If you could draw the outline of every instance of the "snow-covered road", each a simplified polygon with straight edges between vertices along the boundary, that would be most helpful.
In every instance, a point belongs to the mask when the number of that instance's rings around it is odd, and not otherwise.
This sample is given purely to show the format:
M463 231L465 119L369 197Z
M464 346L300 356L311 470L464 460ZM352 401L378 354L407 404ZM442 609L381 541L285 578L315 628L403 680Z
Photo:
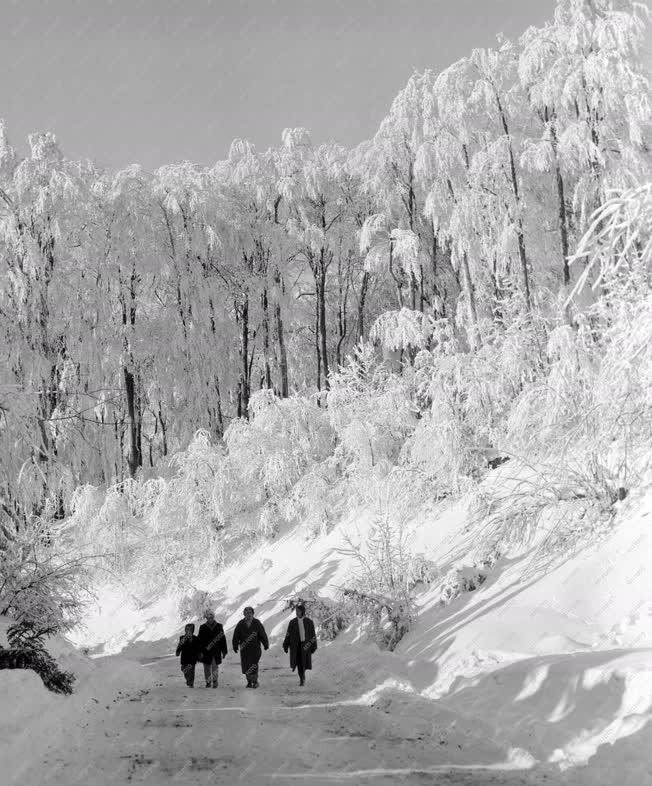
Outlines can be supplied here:
M539 784L534 774L465 767L471 758L478 762L478 751L464 751L462 730L452 731L445 716L437 717L437 705L429 701L427 713L416 698L414 705L398 705L391 710L381 702L359 703L354 682L335 680L324 671L309 672L306 688L300 688L282 653L270 651L263 656L259 690L246 690L236 655L230 654L221 670L219 689L205 689L200 664L194 689L185 688L176 658L164 658L142 666L155 674L155 687L118 695L89 716L79 729L71 728L64 744L52 744L45 756L37 756L20 778L20 785L157 783L207 784L240 782L244 784L348 783L463 784ZM499 761L500 752L486 744L487 763Z

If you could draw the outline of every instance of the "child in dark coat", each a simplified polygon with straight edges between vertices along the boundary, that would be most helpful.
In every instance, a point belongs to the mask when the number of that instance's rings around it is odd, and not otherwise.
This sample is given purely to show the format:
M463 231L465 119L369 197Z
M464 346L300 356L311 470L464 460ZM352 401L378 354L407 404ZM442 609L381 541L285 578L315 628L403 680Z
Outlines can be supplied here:
M176 655L181 657L180 663L182 672L189 687L194 687L195 666L199 657L199 642L198 637L194 635L195 626L192 622L185 626L185 633L179 638L179 642L176 651Z

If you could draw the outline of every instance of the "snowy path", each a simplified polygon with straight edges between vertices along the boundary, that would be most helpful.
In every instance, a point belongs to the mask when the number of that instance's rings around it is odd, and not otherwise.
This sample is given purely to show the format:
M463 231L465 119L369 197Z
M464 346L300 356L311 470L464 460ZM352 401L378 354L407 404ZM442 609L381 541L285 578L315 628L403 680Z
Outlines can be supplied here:
M377 706L354 705L355 695L344 695L345 688L329 687L330 680L318 671L308 674L307 687L299 688L297 677L289 671L285 655L264 653L258 691L245 689L236 658L231 654L221 669L219 689L205 689L200 664L194 690L184 687L176 658L165 658L144 667L155 671L156 688L119 696L96 712L79 730L72 728L63 746L53 745L44 758L36 760L20 778L21 786L41 784L207 784L240 782L247 784L403 783L408 784L537 784L534 774L474 769L452 769L448 765L470 760L463 751L446 738L445 724L431 716L425 726L422 714L413 718L405 710L397 715Z

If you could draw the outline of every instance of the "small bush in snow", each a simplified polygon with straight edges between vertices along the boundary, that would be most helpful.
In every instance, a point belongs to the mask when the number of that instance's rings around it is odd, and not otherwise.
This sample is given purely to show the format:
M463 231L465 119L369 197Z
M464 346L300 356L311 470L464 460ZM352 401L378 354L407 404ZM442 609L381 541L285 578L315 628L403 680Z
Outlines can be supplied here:
M214 609L216 604L216 597L211 593L203 590L195 589L194 591L182 597L179 602L178 608L180 619L184 620L203 619L205 611Z
M486 581L486 575L478 570L471 568L463 568L450 571L443 583L440 593L440 605L445 606L461 595L465 593L474 591Z
M350 587L344 587L341 591L342 597L351 610L352 614L359 617L370 626L368 636L382 649L393 650L413 625L415 618L415 614L412 600L407 593L397 596L387 597L376 593L366 592Z
M483 585L487 579L489 572L493 569L500 558L500 552L493 550L471 567L465 567L451 570L443 581L440 592L440 605L445 606L464 593L473 592Z
M315 621L317 635L320 640L331 641L351 623L346 608L343 604L312 594L306 594L291 598L286 601L286 608L293 612L298 604L305 605L306 615Z
M441 573L436 563L422 554L417 554L412 557L409 568L408 587L413 588L422 585L430 585L440 579Z
M343 597L352 607L353 612L370 623L370 636L383 648L393 649L409 629L415 618L415 611L411 591L417 582L419 574L429 573L434 567L427 566L423 557L417 559L410 549L411 531L408 525L416 499L412 483L406 481L405 471L397 469L380 478L368 478L368 488L363 497L375 512L373 523L363 538L345 537L348 547L339 551L352 558L357 565L352 572L352 579L343 590Z
M43 638L53 632L51 628L44 629L23 621L13 624L8 628L7 633L9 648L0 647L0 669L30 669L36 672L41 678L46 688L54 693L68 694L72 693L75 676L70 672L62 671L52 657L46 650L43 643Z

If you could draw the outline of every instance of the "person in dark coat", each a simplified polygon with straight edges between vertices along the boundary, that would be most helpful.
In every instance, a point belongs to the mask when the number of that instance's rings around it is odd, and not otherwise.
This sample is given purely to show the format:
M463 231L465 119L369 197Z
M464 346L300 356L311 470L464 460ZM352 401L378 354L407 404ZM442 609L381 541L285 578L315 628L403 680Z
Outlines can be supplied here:
M222 660L227 654L227 647L226 638L222 624L216 621L213 611L207 611L205 615L206 621L199 627L198 638L200 653L200 658L203 664L206 683L206 687L218 688L218 667Z
M312 670L312 655L317 651L317 640L313 621L305 616L305 607L300 603L296 608L296 617L290 621L283 644L283 648L286 653L290 652L290 665L292 670L297 669L301 686L305 685L305 670Z
M194 635L195 626L192 622L185 626L185 631L184 635L180 636L176 652L176 656L181 656L180 663L187 685L192 688L194 686L195 668L199 655L199 642L198 637Z
M244 618L238 622L235 629L232 643L234 652L240 651L242 673L247 677L247 688L258 688L258 665L261 655L261 644L266 651L269 647L268 637L262 624L254 615L253 607L245 607L244 612Z

